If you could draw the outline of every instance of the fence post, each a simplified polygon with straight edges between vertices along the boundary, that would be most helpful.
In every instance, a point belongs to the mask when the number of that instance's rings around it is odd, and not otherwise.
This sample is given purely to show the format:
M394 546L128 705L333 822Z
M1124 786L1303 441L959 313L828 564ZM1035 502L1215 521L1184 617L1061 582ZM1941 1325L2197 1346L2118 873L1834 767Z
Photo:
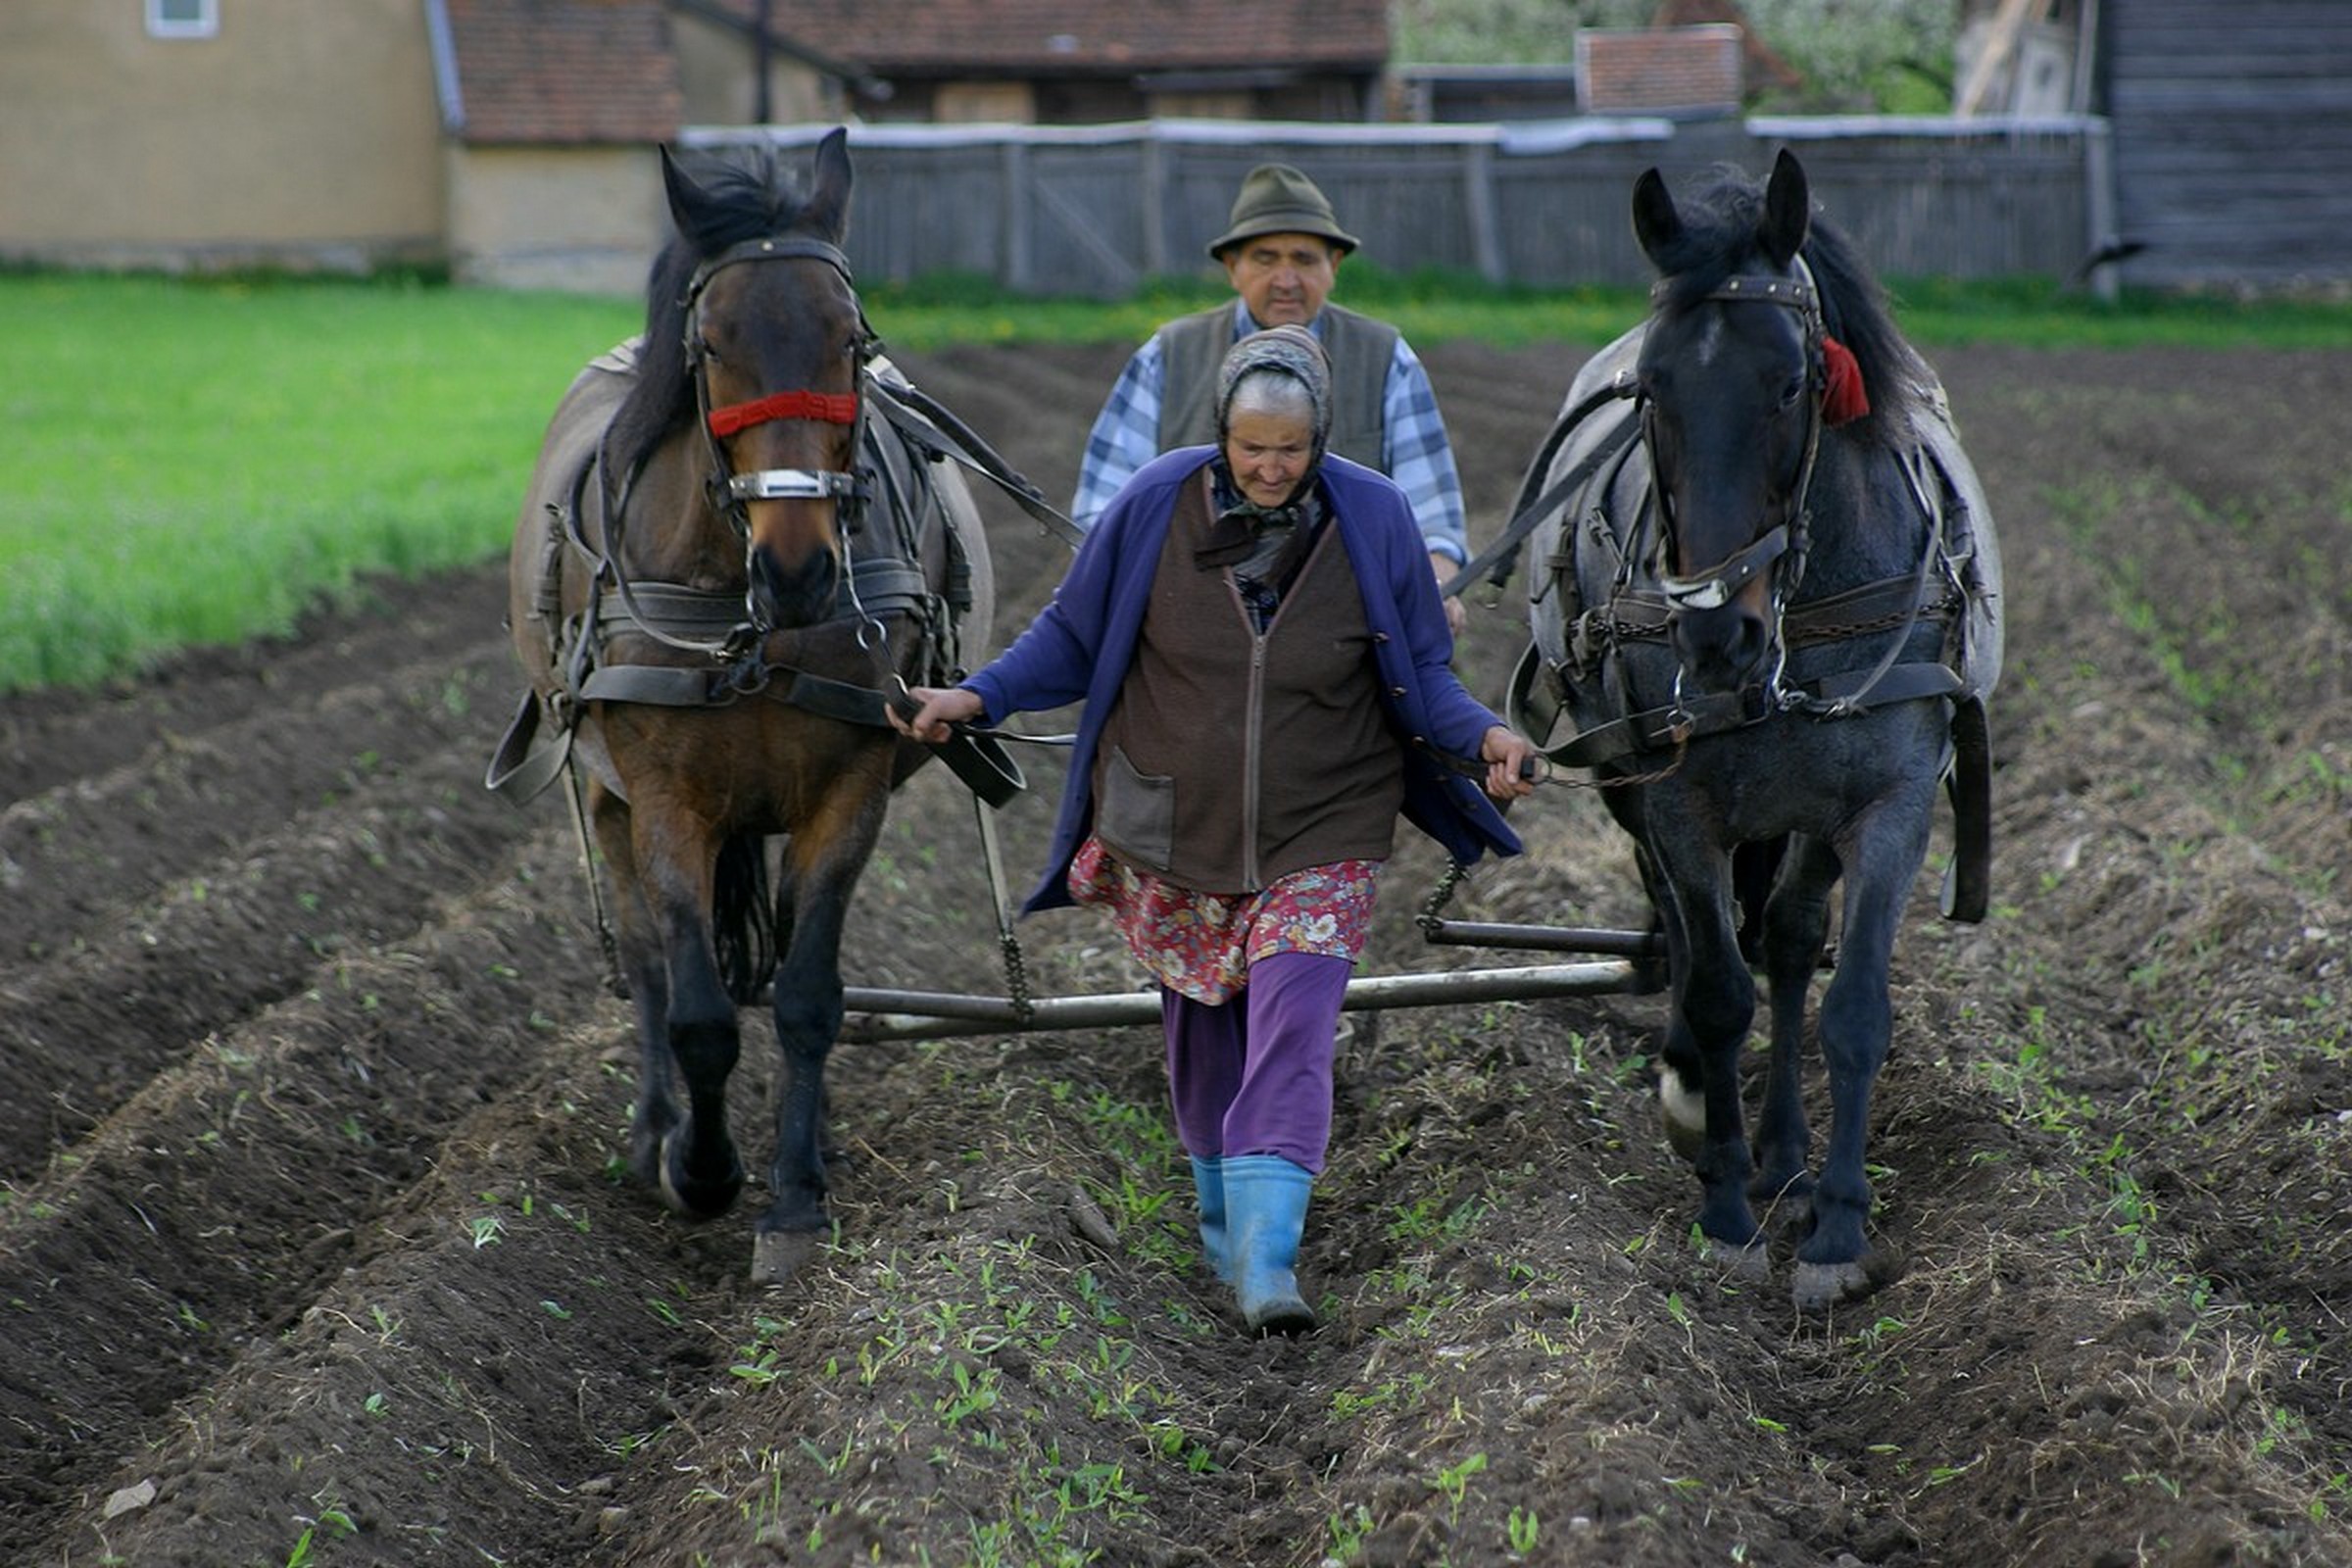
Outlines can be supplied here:
M2120 238L2110 122L2102 118L2089 122L2082 134L2084 208L2086 219L2085 255L2094 257ZM2120 270L2112 263L2090 266L2087 281L2094 298L2110 306L2120 297Z
M1495 174L1493 143L1477 142L1464 144L1464 185L1474 261L1481 277L1490 283L1502 284L1508 280L1500 234L1494 185Z
M1146 125L1142 145L1143 160L1141 185L1144 206L1141 214L1142 270L1146 278L1164 276L1169 272L1167 234L1167 154L1156 122Z
M1033 206L1027 144L1009 136L1001 145L1002 222L1004 239L1003 273L1008 288L1017 293L1027 293L1032 289L1034 269L1030 222Z

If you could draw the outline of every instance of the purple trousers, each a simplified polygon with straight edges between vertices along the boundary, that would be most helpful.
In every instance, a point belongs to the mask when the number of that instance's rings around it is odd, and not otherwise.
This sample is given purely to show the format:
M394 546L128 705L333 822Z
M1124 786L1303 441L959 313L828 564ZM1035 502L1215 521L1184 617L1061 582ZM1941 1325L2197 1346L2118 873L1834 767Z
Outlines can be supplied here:
M1162 1009L1170 1098L1178 1135L1188 1153L1203 1158L1276 1153L1316 1174L1323 1168L1332 1125L1333 1070L1338 1024L1352 964L1343 957L1284 951L1252 961L1245 990L1223 1004L1203 1004L1162 988Z

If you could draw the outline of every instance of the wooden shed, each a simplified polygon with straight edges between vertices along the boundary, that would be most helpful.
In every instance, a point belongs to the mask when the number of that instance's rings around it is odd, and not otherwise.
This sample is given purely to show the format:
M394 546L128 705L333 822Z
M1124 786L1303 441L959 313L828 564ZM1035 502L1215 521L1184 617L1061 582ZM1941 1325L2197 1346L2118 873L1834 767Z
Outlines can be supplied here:
M2100 0L2093 111L2107 118L2112 149L2116 242L2129 252L2119 268L2127 284L2168 288L2255 289L2343 288L2352 277L2352 10L2343 0Z

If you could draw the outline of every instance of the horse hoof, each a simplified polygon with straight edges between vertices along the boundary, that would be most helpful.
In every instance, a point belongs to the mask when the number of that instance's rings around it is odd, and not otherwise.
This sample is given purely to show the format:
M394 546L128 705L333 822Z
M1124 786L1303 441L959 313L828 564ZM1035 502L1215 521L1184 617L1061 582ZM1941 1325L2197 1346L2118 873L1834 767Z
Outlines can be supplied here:
M1657 1080L1662 1122L1670 1147L1687 1161L1695 1164L1703 1148L1706 1128L1703 1098L1683 1085L1679 1075L1669 1068L1661 1071Z
M787 1285L817 1252L822 1233L809 1231L760 1232L755 1238L751 1276L753 1284L768 1287Z
M698 1178L685 1170L672 1139L664 1141L660 1166L660 1190L666 1205L683 1217L704 1221L721 1216L733 1206L743 1189L745 1178L741 1162L730 1154L726 1174L715 1180Z
M1819 1312L1843 1302L1858 1299L1874 1292L1883 1282L1875 1279L1862 1260L1829 1264L1800 1262L1796 1267L1791 1294L1794 1304L1801 1312Z

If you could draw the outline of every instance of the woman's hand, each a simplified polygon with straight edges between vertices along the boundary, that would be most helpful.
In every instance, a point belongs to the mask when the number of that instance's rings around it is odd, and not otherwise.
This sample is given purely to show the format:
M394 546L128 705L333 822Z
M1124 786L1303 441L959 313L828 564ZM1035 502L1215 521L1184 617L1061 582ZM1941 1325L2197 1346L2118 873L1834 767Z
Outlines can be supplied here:
M1506 726L1494 725L1487 730L1482 740L1481 759L1489 763L1484 787L1489 796L1500 802L1533 794L1544 765L1540 755L1532 742Z
M950 738L952 724L971 722L985 716L985 706L977 693L959 687L943 689L911 687L906 695L916 706L910 716L902 710L902 703L886 704L890 722L900 733L927 744L940 745Z

